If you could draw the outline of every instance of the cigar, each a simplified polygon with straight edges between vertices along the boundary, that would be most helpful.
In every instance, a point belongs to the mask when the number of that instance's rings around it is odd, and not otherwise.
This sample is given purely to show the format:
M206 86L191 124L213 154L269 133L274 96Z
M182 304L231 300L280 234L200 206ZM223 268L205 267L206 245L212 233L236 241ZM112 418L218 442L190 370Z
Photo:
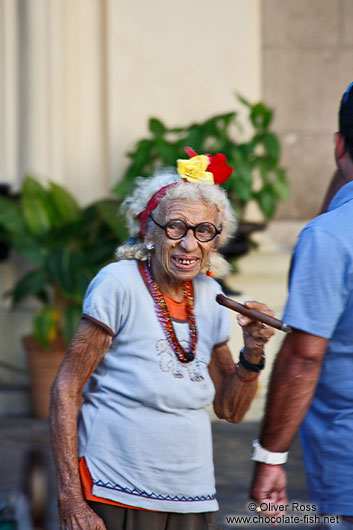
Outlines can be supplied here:
M263 313L257 310L248 308L242 304L231 299L219 293L216 297L216 301L220 304L243 315L247 316L254 320L259 321L272 327L287 333L293 332L290 326L284 322L278 319Z

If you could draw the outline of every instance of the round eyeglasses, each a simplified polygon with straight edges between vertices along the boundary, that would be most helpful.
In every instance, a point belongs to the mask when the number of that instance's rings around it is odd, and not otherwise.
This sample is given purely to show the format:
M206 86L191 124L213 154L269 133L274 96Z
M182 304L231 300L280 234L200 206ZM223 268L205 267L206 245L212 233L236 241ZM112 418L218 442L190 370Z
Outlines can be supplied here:
M188 230L192 230L196 239L201 242L208 242L214 239L218 235L222 232L222 228L218 229L213 223L207 222L200 223L194 226L188 225L181 219L171 219L164 225L159 224L153 217L150 212L150 217L155 224L164 231L167 237L173 240L181 239L187 234Z

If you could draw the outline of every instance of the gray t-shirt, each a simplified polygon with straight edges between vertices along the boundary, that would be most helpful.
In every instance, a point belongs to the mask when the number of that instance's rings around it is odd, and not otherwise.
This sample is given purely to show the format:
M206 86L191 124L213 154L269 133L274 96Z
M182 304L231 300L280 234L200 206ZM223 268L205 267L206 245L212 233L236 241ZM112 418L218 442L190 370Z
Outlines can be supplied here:
M228 310L216 303L215 297L222 290L217 282L205 276L199 276L193 280L195 315L198 333L196 356L192 363L182 364L171 349L156 314L153 301L135 261L124 260L107 266L93 279L86 293L83 308L84 315L105 327L114 338L111 346L92 376L86 389L79 420L79 455L85 457L93 480L93 494L125 504L157 511L190 512L214 511L218 509L215 490L210 419L204 407L213 402L214 386L207 369L213 347L229 339L230 325ZM181 344L187 346L189 335L188 322L173 321L174 329Z

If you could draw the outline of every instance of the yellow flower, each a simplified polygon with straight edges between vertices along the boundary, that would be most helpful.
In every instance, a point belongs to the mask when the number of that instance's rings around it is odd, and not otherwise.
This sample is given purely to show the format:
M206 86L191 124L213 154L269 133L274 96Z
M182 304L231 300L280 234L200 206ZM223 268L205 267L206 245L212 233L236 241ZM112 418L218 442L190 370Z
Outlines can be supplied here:
M208 184L214 184L213 174L211 172L207 172L206 169L209 164L209 158L205 155L198 155L186 160L181 159L177 160L177 170L180 176L190 182L200 182Z

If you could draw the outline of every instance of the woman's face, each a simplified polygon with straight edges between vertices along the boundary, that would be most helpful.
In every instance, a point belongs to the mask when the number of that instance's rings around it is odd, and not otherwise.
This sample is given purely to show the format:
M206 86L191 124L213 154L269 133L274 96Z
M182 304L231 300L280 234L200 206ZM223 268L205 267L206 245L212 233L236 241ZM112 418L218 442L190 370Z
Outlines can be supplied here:
M209 242L201 242L196 239L192 230L188 230L183 238L176 240L168 238L163 229L154 224L153 231L150 237L154 244L155 249L152 259L152 268L157 281L160 283L167 282L181 282L190 281L198 275L207 262L211 251L216 248L217 237ZM219 214L215 206L208 205L203 202L197 201L193 202L180 199L174 199L162 204L154 214L153 217L159 224L164 225L171 220L179 219L183 221L188 225L194 226L200 223L208 222L213 224L220 229Z

